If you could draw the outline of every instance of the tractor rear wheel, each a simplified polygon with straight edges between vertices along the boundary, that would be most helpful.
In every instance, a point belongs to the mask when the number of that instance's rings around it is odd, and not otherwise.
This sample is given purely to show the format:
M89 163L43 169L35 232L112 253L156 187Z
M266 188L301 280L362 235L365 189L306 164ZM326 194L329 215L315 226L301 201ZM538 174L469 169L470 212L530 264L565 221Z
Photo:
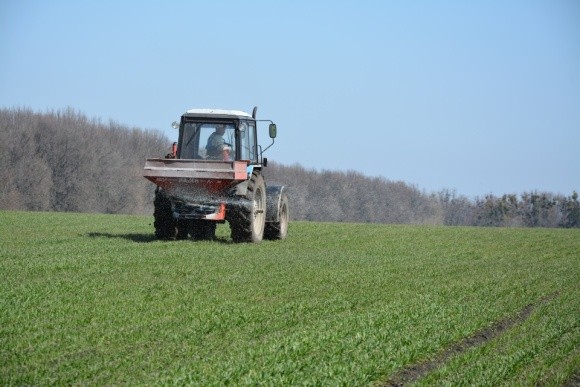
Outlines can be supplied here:
M243 205L235 206L232 210L232 215L229 220L231 231L231 236L234 242L261 242L263 238L264 234L266 214L266 192L264 179L259 172L254 171L248 183L247 192L245 198L249 205Z
M176 222L173 218L172 214L171 203L169 199L162 190L158 188L155 192L154 207L154 218L155 236L159 239L171 239L176 237Z
M279 209L279 220L276 222L270 222L266 223L265 227L264 238L271 240L282 240L286 238L288 230L289 219L288 200L287 195L283 192L280 198Z

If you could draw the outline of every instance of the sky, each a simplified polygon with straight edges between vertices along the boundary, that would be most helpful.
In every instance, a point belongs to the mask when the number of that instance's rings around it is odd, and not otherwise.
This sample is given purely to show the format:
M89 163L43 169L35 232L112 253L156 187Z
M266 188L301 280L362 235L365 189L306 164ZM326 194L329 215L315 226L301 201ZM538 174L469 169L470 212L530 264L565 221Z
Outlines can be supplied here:
M270 1L146 1L0 0L0 108L27 108L41 112L70 108L106 123L112 120L130 127L162 130L172 142L178 138L170 124L189 108L218 108L248 111L258 105L258 118L274 120L279 130L275 145L264 154L271 160L285 165L299 164L310 170L357 171L366 175L409 183L430 194L447 188L470 198L537 191L569 195L580 188L580 0L372 1L368 0ZM263 146L269 145L266 125L260 135Z

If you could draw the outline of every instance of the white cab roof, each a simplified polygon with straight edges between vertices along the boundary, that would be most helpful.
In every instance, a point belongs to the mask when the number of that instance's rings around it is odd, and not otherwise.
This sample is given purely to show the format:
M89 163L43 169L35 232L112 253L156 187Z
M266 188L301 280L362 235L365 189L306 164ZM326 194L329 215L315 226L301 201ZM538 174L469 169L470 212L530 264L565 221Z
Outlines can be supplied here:
M237 110L214 109L201 109L197 108L195 109L191 109L186 111L187 114L202 114L213 115L211 114L220 115L228 115L243 116L251 118L251 115L245 112Z

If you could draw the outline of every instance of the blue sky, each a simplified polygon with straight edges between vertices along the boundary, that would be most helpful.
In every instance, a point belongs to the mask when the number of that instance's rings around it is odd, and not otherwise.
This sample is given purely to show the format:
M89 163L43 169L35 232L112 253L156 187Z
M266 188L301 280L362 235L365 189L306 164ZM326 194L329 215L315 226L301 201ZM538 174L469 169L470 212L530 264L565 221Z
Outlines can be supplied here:
M1 0L0 9L0 108L25 107L40 111L70 107L104 122L114 120L132 127L162 129L172 141L178 134L169 127L187 108L200 107L250 110L257 104L259 117L276 121L279 137L266 156L287 166L296 163L313 170L352 170L413 184L429 193L447 188L469 197L539 190L569 195L580 188L580 2L575 0L481 1L153 1L81 1ZM262 143L269 143L264 131Z

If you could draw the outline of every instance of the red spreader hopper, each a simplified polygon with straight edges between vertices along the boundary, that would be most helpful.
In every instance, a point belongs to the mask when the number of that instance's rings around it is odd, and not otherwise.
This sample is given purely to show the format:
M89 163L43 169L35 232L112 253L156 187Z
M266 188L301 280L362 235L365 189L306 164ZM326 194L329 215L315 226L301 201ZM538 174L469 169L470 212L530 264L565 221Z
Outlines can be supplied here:
M225 161L182 159L168 159L154 158L152 159L147 159L144 168L144 176L158 186L169 192L189 192L202 190L209 194L218 196L224 193L230 188L243 181L247 180L247 161Z

